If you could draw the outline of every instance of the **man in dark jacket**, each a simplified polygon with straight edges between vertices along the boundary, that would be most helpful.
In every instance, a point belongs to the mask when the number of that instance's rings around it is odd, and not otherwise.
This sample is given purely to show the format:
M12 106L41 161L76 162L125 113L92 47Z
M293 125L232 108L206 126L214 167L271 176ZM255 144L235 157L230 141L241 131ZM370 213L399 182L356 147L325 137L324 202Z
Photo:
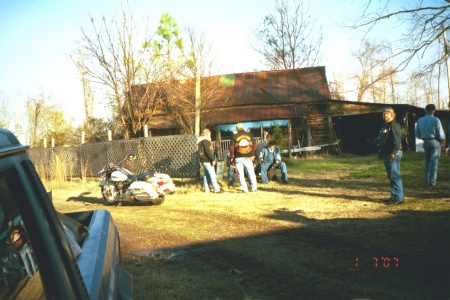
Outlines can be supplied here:
M386 203L395 205L402 204L404 200L402 180L400 172L400 164L403 153L401 143L401 137L402 133L400 124L395 119L395 115L394 111L390 106L383 109L383 117L385 124L381 129L378 136L378 145L380 149L379 158L383 160L387 173L388 178L390 181L390 188L391 196Z
M237 133L233 137L231 141L230 150L230 154L231 164L235 165L237 170L241 187L243 193L248 193L248 187L245 178L245 172L249 173L250 191L253 192L257 190L257 186L256 177L253 164L253 161L256 149L256 144L253 135L250 133L245 131L243 124L239 123L236 126Z
M215 193L220 193L221 191L219 184L218 184L214 167L216 163L214 152L211 145L211 133L209 129L204 129L201 134L197 141L198 147L199 160L203 167L204 173L204 192L210 192L209 184L212 184Z

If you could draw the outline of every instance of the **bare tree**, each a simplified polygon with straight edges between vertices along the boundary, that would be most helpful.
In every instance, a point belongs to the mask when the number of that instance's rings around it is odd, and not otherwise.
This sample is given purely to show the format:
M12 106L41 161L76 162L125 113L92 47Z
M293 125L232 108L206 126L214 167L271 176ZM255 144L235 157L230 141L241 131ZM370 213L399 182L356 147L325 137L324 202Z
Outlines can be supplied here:
M205 41L204 36L196 36L193 30L188 30L188 34L191 48L187 52L184 46L183 35L174 19L169 14L162 14L160 24L153 35L145 34L146 39L137 47L136 41L140 39L135 30L133 19L123 12L121 23L114 20L108 24L103 17L100 29L95 26L95 21L91 20L94 30L93 38L83 29L83 40L81 44L81 50L86 61L83 65L80 59L75 62L79 70L83 70L92 82L99 84L106 88L112 100L111 104L122 127L126 129L124 137L136 136L144 124L151 123L152 116L157 115L171 114L175 119L184 132L193 132L192 114L195 101L192 96L195 89L189 82L199 63L201 75L210 74L212 63L210 59L210 48ZM207 114L213 109L210 104L212 100L219 99L221 87L217 84L209 86L210 80L202 80L202 97L204 101L202 116L207 121ZM220 105L224 104L224 97L220 97Z
M95 98L94 95L89 78L87 77L87 73L83 54L80 50L78 51L79 57L75 57L71 54L71 58L77 67L80 74L83 88L84 105L85 113L85 117L84 128L88 133L90 130L91 121L93 118L93 114L94 102Z
M193 133L195 128L196 108L196 80L193 79L197 73L200 75L200 118L201 128L207 127L211 121L209 117L212 112L227 104L229 99L226 86L220 84L220 76L211 76L215 60L212 49L212 44L209 43L204 33L197 34L193 27L187 27L186 31L188 38L189 50L186 56L184 72L186 77L191 79L178 81L173 83L170 88L169 109L170 113L174 116L184 132L189 133Z
M408 101L411 105L418 106L421 104L421 97L419 85L420 83L420 77L416 75L418 74L412 73L409 77L407 81L406 94Z
M137 32L133 17L122 11L121 20L114 19L109 23L104 16L98 29L95 22L91 17L92 28L94 33L92 37L87 30L82 29L83 38L79 50L87 61L76 60L75 63L79 70L83 70L90 81L105 88L106 94L110 99L110 106L114 116L120 123L124 131L124 137L136 136L144 124L146 124L159 103L159 98L151 97L159 93L146 91L146 98L140 98L142 91L136 94L133 87L141 83L156 82L160 81L160 74L153 64L153 58L146 50L151 44L152 37L146 31L142 36Z
M30 146L33 147L37 145L38 140L38 136L42 136L39 131L40 131L40 126L43 121L43 109L45 105L45 98L43 94L42 94L37 97L29 97L26 103L29 129L28 131L29 137L28 136Z
M315 29L315 22L308 13L309 8L305 6L303 0L292 0L292 7L290 0L275 0L275 13L265 16L263 23L254 31L255 37L257 42L253 48L258 53L262 55L265 63L271 70L291 69L316 66L320 63L321 57L320 49L322 41L322 34L314 37Z
M49 98L42 93L36 96L28 96L26 103L26 111L28 119L28 128L27 132L30 146L33 147L42 146L42 142L44 138L55 139L55 145L58 146L67 145L71 137L74 130L71 124L67 122L63 112L60 108L55 105L51 105L47 103Z
M343 90L343 83L337 80L333 80L335 81L328 82L328 84L331 96L331 99L338 100L345 100L345 98Z
M364 40L363 45L361 49L353 53L353 56L358 60L361 70L353 76L356 80L357 90L357 101L359 102L370 99L373 103L384 102L386 98L386 90L383 86L385 81L393 77L396 71L388 65L385 58L388 49L389 48L382 44L378 44Z
M398 47L388 59L396 59L394 68L399 71L403 70L415 58L424 58L427 53L435 46L439 46L438 40L443 39L444 32L448 30L450 25L448 18L450 11L450 3L446 0L438 0L431 3L423 0L415 1L408 1L404 3L401 9L396 9L399 5L397 1L384 0L377 2L371 0L367 0L364 5L361 16L357 19L351 27L354 28L365 28L369 33L378 23L392 19L396 19L402 24L408 25L408 29L404 32L403 37L398 40ZM432 50L429 59L423 66L423 72L430 71L434 65L442 63L443 56L435 56Z
M1 103L0 104L0 128L10 128L12 120L12 115L10 109L9 111L9 106L5 99L2 99Z

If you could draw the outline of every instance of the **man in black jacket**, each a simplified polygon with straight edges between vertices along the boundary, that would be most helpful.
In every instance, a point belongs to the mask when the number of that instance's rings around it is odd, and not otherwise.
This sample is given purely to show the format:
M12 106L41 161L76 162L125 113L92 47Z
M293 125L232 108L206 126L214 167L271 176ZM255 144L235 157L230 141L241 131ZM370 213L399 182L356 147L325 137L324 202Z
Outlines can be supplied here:
M384 163L387 173L388 178L390 181L390 188L391 196L386 203L395 205L402 204L404 200L402 180L400 172L400 164L403 153L401 143L401 137L402 133L400 124L395 119L395 115L394 111L390 106L383 109L383 118L385 122L384 126L380 130L378 137L378 145L380 149L379 157Z
M216 163L214 152L211 145L211 133L209 129L204 129L201 134L197 141L198 147L199 160L203 167L204 173L204 192L210 192L209 184L212 184L215 193L219 193L221 192L219 184L218 184L214 167Z
M243 193L247 193L249 190L245 178L245 173L249 174L250 191L254 193L257 189L256 175L254 170L253 161L256 149L256 145L255 140L253 136L250 132L246 132L242 123L238 123L236 126L237 133L233 135L230 146L230 156L231 164L235 165L237 170L241 187Z

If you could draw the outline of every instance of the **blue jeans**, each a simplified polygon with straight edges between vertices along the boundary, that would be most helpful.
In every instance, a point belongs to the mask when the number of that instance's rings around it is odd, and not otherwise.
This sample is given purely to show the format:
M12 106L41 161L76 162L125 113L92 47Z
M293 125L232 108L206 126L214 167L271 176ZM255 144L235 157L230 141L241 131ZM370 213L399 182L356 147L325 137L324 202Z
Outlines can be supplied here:
M227 177L228 181L228 185L231 186L234 184L233 175L235 171L235 169L231 167L229 167L228 170L228 175Z
M393 161L389 161L390 154L383 153L382 156L387 173L388 178L390 181L390 185L391 199L394 201L402 201L404 200L402 180L400 172L400 165L401 159L403 155L403 152L399 150L396 157Z
M212 184L215 192L219 192L220 191L220 187L218 183L217 182L216 174L213 166L208 162L204 162L203 164L202 162L204 173L204 186L205 192L210 192L209 184Z
M238 173L240 185L244 193L248 193L248 189L247 184L245 178L245 172L248 172L248 177L251 188L251 191L255 191L257 189L257 185L256 176L254 170L253 163L249 157L239 157L235 158L235 163Z
M228 172L228 185L231 186L234 184L234 180L233 176L235 172L235 169L231 167L229 167ZM249 177L248 170L244 169L245 176L248 180Z
M35 264L34 259L32 256L30 248L26 242L19 251L19 255L20 254L27 273L29 277L31 277L36 273L37 269Z
M268 178L267 173L268 169L272 166L272 163L263 163L265 164L260 164L261 170L261 179L263 183L268 183ZM287 170L286 165L285 163L281 161L276 168L281 170L281 180L283 181L287 181Z
M438 163L440 157L441 149L441 143L434 139L432 140L424 140L423 146L425 155L424 171L426 183L431 184L435 184L437 179L437 175Z

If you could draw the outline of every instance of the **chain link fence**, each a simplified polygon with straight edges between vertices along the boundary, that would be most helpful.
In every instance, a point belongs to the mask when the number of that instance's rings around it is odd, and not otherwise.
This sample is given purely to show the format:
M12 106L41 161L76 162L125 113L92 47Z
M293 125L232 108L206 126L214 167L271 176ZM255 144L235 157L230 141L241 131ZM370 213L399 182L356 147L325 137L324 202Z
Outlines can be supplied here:
M43 168L47 170L62 169L63 173L73 177L96 177L99 170L109 163L117 164L124 159L127 154L135 154L137 159L133 161L129 161L123 166L135 174L146 171L153 171L167 174L174 178L198 178L199 174L199 168L196 138L193 134L183 135L141 138L126 140L122 140L85 144L75 147L33 148L28 150L28 154L36 167Z

